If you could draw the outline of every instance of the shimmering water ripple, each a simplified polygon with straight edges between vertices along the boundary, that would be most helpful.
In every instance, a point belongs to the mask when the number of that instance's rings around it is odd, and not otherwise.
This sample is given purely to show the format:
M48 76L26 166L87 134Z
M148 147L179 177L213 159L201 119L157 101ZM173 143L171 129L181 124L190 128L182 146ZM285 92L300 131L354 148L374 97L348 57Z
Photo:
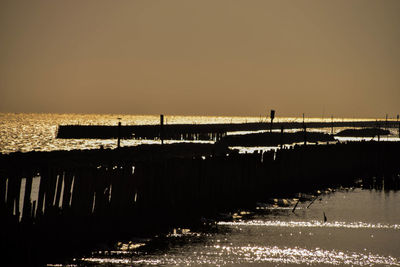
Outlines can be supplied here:
M308 202L302 203L296 213L292 213L292 208L264 211L254 215L254 219L242 219L238 221L226 221L218 223L216 232L174 232L161 241L157 240L156 244L164 244L158 249L147 250L145 245L141 245L140 249L129 249L130 244L120 244L118 248L107 251L96 251L90 256L82 258L74 263L78 266L92 264L99 265L184 266L296 266L302 265L321 266L400 266L400 223L400 208L398 204L400 200L400 191L380 191L355 189L349 191L345 190L321 196L322 200L315 203L307 210ZM323 210L328 215L328 221L324 223L322 219Z
M180 255L165 255L161 257L152 258L151 256L136 260L133 258L105 258L101 257L83 258L83 262L100 264L145 265L167 266L180 265L236 265L238 264L242 265L268 263L320 265L322 264L331 265L349 265L366 266L383 265L400 266L400 260L391 256L382 256L377 254L335 250L326 250L317 248L313 249L294 247L285 247L281 248L276 246L269 247L261 246L225 246L215 245L213 246L204 246L203 251Z
M254 220L249 221L219 222L218 221L218 225L243 226L252 226L285 227L308 227L331 228L341 228L364 229L387 229L400 230L400 224L392 224L394 225L378 223L377 224L361 222L353 222L351 223L334 221L336 222L323 222L314 220L310 221L274 221Z

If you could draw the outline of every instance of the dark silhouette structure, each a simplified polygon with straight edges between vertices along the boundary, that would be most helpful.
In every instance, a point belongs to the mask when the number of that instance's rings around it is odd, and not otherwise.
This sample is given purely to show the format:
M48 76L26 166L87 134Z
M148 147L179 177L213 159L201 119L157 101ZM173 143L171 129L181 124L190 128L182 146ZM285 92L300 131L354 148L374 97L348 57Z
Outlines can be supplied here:
M273 125L273 121L275 117L275 110L271 110L270 113L270 117L271 121L270 126L270 132L272 132Z
M236 135L228 135L221 138L217 143L229 146L243 146L247 147L256 146L276 146L280 145L282 149L283 144L287 144L298 143L305 141L305 132L284 133L282 127L280 132L271 132L250 134ZM326 142L335 141L334 137L328 134L317 132L308 132L307 138L307 142L311 142L315 143L320 142Z
M97 243L120 239L129 236L166 231L174 227L191 227L201 222L201 218L215 218L219 212L252 208L257 201L265 201L272 195L289 195L298 192L308 192L319 188L353 184L355 179L362 179L363 188L400 189L400 166L398 161L400 142L355 142L343 144L296 146L292 148L251 154L239 154L220 145L202 144L149 145L128 148L73 151L14 153L0 156L0 214L3 226L0 230L0 249L4 254L3 263L36 264L89 249ZM32 202L32 190L34 183L38 186L38 199Z
M163 125L163 140L206 140L215 141L220 139L225 136L228 132L243 131L253 131L279 129L282 127L287 130L292 129L302 129L336 127L354 127L367 128L376 127L376 121L360 121L356 122L295 122L255 123L210 124L173 124ZM59 125L57 132L57 138L93 138L100 139L115 138L132 139L160 139L160 133L161 129L160 125L125 125L120 127L120 132L118 135L118 126L86 125ZM397 128L399 123L389 120L387 124L389 128ZM161 125L161 117L160 122Z
M385 135L389 135L391 131L387 130L378 128L365 128L363 129L346 129L337 133L336 136L355 137L372 137Z

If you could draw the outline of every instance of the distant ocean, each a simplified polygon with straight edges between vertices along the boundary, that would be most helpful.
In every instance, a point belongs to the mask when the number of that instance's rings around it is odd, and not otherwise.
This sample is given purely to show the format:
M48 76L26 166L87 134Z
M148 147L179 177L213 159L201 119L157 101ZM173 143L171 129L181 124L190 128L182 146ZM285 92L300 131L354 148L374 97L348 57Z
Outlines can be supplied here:
M38 151L69 150L80 149L95 149L101 146L108 148L115 148L117 144L115 140L109 139L55 139L58 125L117 125L119 121L124 125L158 124L160 120L158 115L89 114L50 114L18 113L0 113L0 153ZM269 121L267 117L249 117L227 116L185 116L165 115L165 124L181 124L230 123L261 122L265 122ZM148 140L129 140L122 140L121 146L129 146L152 143L156 143L156 141ZM278 117L273 121L278 122L301 122L303 118L289 117ZM305 121L331 121L331 118L306 118ZM369 119L341 118L336 118L337 121L367 120Z

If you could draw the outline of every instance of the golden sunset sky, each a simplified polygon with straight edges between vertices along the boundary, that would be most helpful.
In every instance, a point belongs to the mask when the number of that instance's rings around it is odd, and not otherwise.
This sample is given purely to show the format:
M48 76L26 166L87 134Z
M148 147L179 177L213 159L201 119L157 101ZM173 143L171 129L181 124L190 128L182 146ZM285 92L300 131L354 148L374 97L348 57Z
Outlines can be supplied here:
M130 1L66 1L0 0L0 112L108 113L204 115L266 115L273 107L279 116L300 116L303 112L309 116L384 117L387 112L392 117L400 113L400 0L375 1L365 0L303 1L234 0L192 1L188 0Z

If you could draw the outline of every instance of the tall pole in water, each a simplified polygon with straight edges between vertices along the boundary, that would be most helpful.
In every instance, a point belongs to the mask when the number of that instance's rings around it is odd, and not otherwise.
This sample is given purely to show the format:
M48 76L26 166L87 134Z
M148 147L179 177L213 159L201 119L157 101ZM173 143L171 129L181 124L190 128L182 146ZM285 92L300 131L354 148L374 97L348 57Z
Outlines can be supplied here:
M304 113L303 114L303 123L304 137L304 145L306 145L307 138L306 137L306 127Z
M270 132L272 132L273 120L275 116L275 110L271 110L270 113L271 122L270 125Z
M164 116L162 113L160 116L160 137L161 143L163 146L164 140Z
M385 127L387 131L388 128L388 114L386 114Z
M377 125L378 139L378 143L380 140L380 126L378 120L376 120Z
M118 135L117 148L120 148L120 144L121 132L121 118L118 118L119 122L118 123L118 131L117 129L118 133L117 133Z

